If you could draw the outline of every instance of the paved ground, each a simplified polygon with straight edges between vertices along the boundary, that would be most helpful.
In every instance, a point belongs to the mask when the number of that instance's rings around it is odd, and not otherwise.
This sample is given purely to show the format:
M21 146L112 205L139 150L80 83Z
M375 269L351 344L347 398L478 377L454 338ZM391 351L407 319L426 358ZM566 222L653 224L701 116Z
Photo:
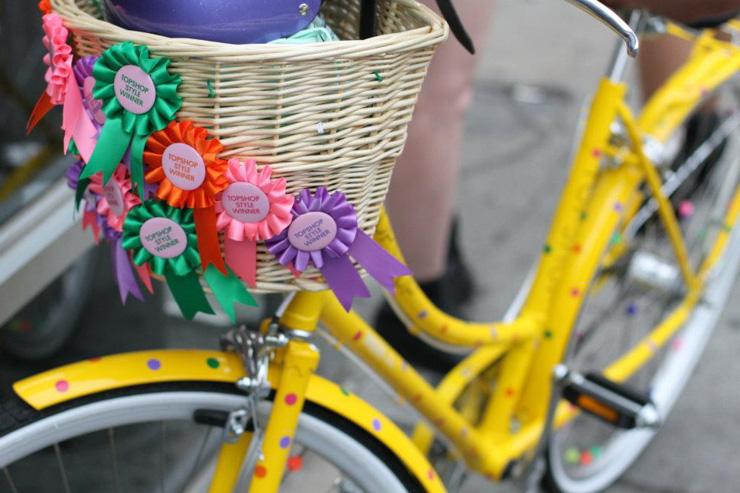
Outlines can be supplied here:
M465 250L480 272L481 294L472 310L478 317L490 319L501 315L514 295L542 241L554 202L565 177L567 159L582 102L589 94L610 55L612 36L584 15L558 2L500 0L495 22L478 78L479 90L468 121L460 210L464 213L463 233ZM643 457L611 491L622 493L692 492L737 492L740 474L732 457L740 445L740 432L736 422L740 405L740 395L735 384L740 376L740 359L735 357L740 344L740 305L732 303L708 348L707 354L665 427ZM151 307L134 303L125 310L118 307L105 259L101 259L95 293L99 302L90 305L77 337L68 350L51 364L90 355L142 348L173 346L213 346L220 329L210 324L187 324L163 314L152 315ZM321 370L328 375L342 375L350 389L365 394L373 402L406 423L410 417L357 373L349 370L345 360L326 351ZM0 382L5 384L36 366L5 360L0 366ZM473 477L462 489L467 493L499 490ZM366 302L360 310L369 314L374 307ZM740 290L736 287L731 299L740 300Z

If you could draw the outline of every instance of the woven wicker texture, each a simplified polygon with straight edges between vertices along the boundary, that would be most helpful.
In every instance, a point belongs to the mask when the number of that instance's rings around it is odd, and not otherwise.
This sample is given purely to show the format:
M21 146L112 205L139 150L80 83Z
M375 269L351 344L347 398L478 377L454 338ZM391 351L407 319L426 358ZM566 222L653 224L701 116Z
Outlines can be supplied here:
M113 44L126 41L148 46L152 54L172 59L171 70L183 76L180 92L184 102L177 120L191 120L221 140L227 149L221 157L255 158L259 164L269 164L276 175L287 179L289 193L322 185L343 192L356 209L361 229L369 234L373 233L387 192L394 164L404 145L408 123L435 46L447 38L448 26L431 11L413 0L379 0L378 25L380 35L366 40L356 40L359 22L360 0L328 0L321 9L326 21L343 41L303 45L233 45L189 39L174 39L124 29L101 20L101 13L93 0L52 0L52 6L73 33L75 51L79 55L98 55ZM303 289L314 290L326 288L317 270L310 269L297 279L259 244L257 292L277 292Z

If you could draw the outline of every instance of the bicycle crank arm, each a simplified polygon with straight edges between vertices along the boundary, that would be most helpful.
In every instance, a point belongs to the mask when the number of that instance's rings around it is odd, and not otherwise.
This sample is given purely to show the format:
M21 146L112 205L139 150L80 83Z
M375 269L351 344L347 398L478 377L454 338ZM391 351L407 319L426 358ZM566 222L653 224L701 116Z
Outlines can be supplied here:
M590 373L584 375L570 370L564 365L558 365L555 369L555 376L560 385L562 397L581 410L619 428L628 429L648 427L657 428L663 423L656 406L648 396L638 393L624 385L612 381L598 374Z

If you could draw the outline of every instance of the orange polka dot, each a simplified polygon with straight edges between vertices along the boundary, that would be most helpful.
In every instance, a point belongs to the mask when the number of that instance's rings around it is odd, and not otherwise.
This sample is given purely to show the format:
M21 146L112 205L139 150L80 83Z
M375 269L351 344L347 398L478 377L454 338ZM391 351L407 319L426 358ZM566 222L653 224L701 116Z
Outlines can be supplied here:
M267 473L267 469L262 465L257 465L255 468L254 474L257 478L261 478L265 477Z

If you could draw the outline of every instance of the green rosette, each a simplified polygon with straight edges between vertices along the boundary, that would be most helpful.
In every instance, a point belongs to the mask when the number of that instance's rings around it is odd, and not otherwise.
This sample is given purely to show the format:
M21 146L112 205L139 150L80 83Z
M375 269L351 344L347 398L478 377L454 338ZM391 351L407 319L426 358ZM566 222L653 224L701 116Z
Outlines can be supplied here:
M133 263L140 266L148 263L152 271L157 275L164 276L176 302L185 318L191 321L198 312L210 314L214 313L200 284L197 269L200 265L200 258L197 248L197 239L192 210L172 208L158 201L150 200L130 210L125 220L122 233L123 247L132 252ZM182 251L179 255L168 257L158 256L145 247L142 231L146 223L157 218L171 221L181 228L184 235L177 239L186 243L178 246Z
M180 76L169 72L170 59L151 56L147 47L125 42L111 47L102 54L94 66L93 75L96 81L93 93L94 98L102 101L106 120L93 153L82 174L82 178L87 178L98 172L103 172L103 183L107 183L130 145L131 149L130 171L133 183L137 185L139 194L144 199L143 152L149 135L164 128L174 119L182 104L182 99L177 93L181 80Z
M153 273L164 277L184 317L190 321L199 312L214 314L199 282L199 270L201 263L192 209L178 209L156 200L149 200L130 210L123 225L123 247L132 252L134 263L138 265L148 263ZM234 306L236 302L256 307L256 302L236 275L230 269L225 276L211 264L204 275L216 298L232 322L236 324L236 315Z

